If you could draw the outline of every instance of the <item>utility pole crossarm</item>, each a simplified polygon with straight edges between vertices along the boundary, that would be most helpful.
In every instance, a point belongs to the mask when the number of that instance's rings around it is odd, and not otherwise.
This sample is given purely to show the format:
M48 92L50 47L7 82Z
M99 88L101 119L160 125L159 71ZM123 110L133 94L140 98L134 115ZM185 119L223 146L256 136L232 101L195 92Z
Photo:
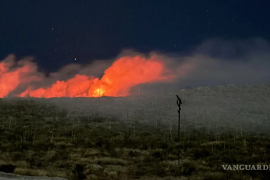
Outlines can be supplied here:
M181 98L177 95L176 96L177 98L179 103L182 104Z
M182 104L181 98L177 95L176 94L177 100L177 104L179 108L180 111L181 109L180 105Z

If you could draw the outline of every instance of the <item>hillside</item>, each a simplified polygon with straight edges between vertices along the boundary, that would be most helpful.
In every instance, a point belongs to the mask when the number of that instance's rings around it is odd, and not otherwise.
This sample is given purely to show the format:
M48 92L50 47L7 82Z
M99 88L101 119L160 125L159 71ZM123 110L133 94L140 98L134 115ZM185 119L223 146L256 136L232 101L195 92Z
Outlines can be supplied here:
M244 176L262 179L268 175L266 171L245 171L241 172L223 171L221 164L269 164L270 160L269 154L270 140L268 140L270 111L270 85L250 86L231 86L203 87L183 90L162 95L142 96L87 98L52 98L48 99L28 98L5 98L0 100L0 152L0 171L9 164L13 165L12 172L18 174L65 177L72 179L84 178L93 179L130 179L150 177L169 178L174 179L174 176L199 177L206 179L216 179L235 178ZM177 127L178 117L175 93L182 98L180 145L177 145ZM177 150L179 146L180 151L181 165L177 167Z

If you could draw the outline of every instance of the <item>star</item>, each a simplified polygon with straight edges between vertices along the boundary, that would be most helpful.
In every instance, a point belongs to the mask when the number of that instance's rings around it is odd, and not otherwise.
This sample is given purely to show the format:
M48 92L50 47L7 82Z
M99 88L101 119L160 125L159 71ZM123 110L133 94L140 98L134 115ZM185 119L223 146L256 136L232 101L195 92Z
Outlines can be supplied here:
M76 62L76 57L75 60Z

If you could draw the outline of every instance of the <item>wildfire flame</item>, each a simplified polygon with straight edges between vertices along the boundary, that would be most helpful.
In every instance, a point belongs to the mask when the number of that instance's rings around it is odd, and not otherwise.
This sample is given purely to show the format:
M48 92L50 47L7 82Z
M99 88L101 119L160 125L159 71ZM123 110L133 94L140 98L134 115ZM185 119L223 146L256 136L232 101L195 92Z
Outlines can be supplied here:
M49 87L43 86L35 88L30 84L33 82L41 82L45 79L38 76L36 76L37 70L36 64L30 61L22 60L16 64L14 55L10 57L0 63L0 97L2 98L10 95L15 90L22 85L27 85L26 89L24 88L23 92L18 93L16 96L21 97L27 97L25 96L49 98L54 97L90 97L113 96L126 96L130 94L129 90L136 85L145 83L166 82L173 80L174 76L165 66L164 62L154 55L149 58L138 56L133 57L129 56L122 57L116 60L110 67L106 69L102 78L101 79L91 76L80 74L75 75L74 77L63 81L58 80ZM21 67L14 68L12 67L18 65Z

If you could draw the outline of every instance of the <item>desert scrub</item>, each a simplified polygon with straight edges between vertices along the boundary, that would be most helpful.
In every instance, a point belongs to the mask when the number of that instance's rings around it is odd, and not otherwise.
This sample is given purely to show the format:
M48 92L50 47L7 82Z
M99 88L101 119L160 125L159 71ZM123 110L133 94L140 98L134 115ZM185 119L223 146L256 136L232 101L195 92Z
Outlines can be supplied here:
M120 159L107 157L102 157L104 158L99 158L97 161L98 164L103 165L107 165L111 164L112 165L124 165L122 166L128 165L128 162L124 160Z
M0 103L0 164L10 163L18 167L17 171L27 172L29 167L35 170L41 169L49 174L53 170L66 173L67 178L78 163L84 167L83 173L87 178L106 179L123 178L130 179L145 176L158 178L159 177L179 176L180 173L186 174L187 178L192 179L201 178L210 179L223 177L224 173L229 179L236 179L238 175L223 170L220 164L227 164L231 163L244 164L270 163L270 142L268 133L262 134L251 133L247 128L253 128L260 133L264 131L258 126L263 124L265 131L270 127L267 121L269 108L268 100L259 94L257 99L243 89L241 94L234 94L235 89L226 88L221 91L210 88L207 92L203 90L184 92L178 95L183 96L183 120L186 124L181 129L179 146L177 135L177 114L174 96L149 98L132 99L134 106L139 105L136 113L129 109L128 118L126 109L122 116L117 116L117 113L121 113L121 104L126 98L114 99L120 102L117 106L103 103L109 107L100 109L99 113L95 113L95 100L88 98L80 100L87 102L85 110L89 114L83 114L81 110L65 111L51 104L49 99L38 100L26 100L19 99L11 101L2 99ZM261 172L255 173L243 171L240 175L255 179L263 179L268 175ZM185 160L192 163L177 167L178 151L179 147L181 162ZM259 99L266 106L259 105L253 110L251 104ZM244 105L244 110L237 115L241 107L242 100ZM57 99L57 103L65 100L67 105L68 99ZM226 97L226 102L221 97L223 92ZM131 102L130 98L126 103ZM253 123L244 123L248 121ZM236 115L236 119L232 121Z

